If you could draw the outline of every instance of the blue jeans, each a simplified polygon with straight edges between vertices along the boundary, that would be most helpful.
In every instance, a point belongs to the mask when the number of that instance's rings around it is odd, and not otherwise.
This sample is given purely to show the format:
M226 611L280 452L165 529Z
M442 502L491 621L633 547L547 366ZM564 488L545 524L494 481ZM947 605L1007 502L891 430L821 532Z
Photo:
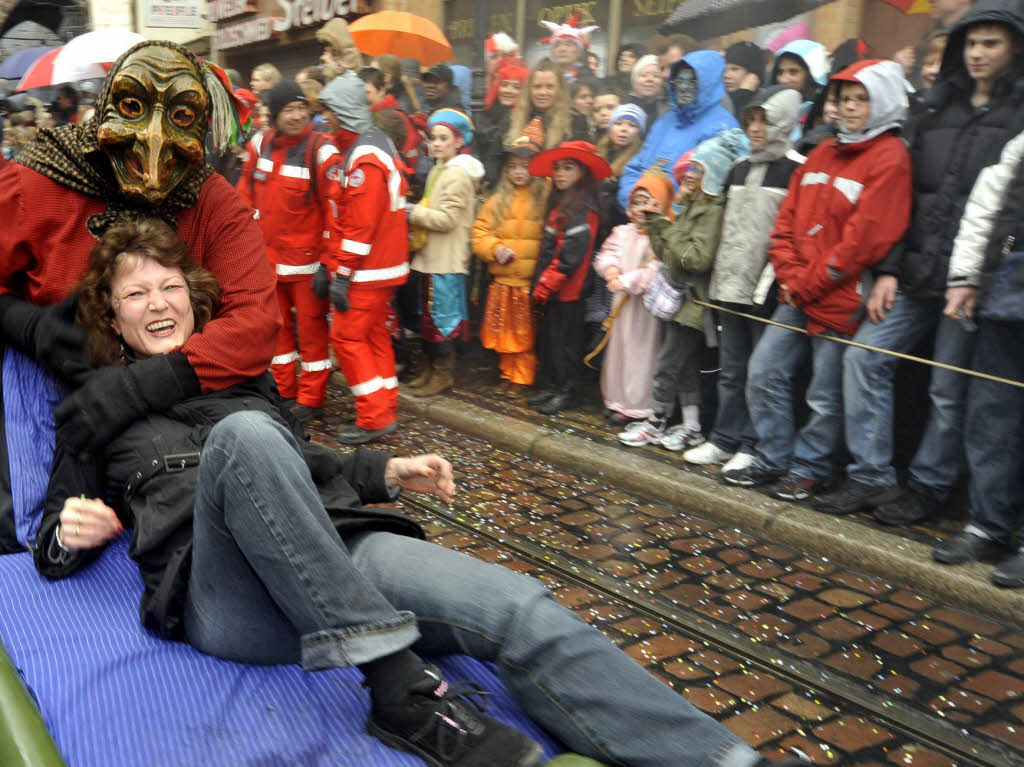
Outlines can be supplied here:
M721 449L731 452L752 452L757 439L749 414L746 397L747 370L751 355L766 326L762 323L722 312L720 316L719 363L720 367L717 384L718 404L714 426L709 441ZM726 308L734 308L740 311L750 312L754 307L739 304L726 304Z
M526 711L573 750L606 762L655 767L667 764L750 767L758 760L755 751L650 674L595 629L558 604L538 580L420 540L381 532L362 533L343 543L330 523L291 435L263 414L237 413L216 424L203 449L196 509L194 562L186 615L189 639L202 650L238 660L237 652L263 648L258 662L294 662L302 645L302 661L325 654L306 652L310 637L322 638L332 649L336 665L382 656L409 645L422 654L463 653L495 663L501 678ZM234 549L246 549L247 557L231 556ZM418 631L405 620L415 613ZM293 517L315 521L292 524ZM338 624L348 614L353 624Z
M877 486L896 485L897 479L893 466L894 379L898 358L878 352L851 347L844 358L845 440L854 460L847 469L850 478ZM933 367L929 386L930 408L926 429L909 469L911 482L932 495L940 502L946 499L963 466L962 434L968 378L958 373ZM904 353L910 352L932 329L937 327L933 359L959 367L970 367L975 335L965 331L959 322L942 317L943 300L915 298L899 293L885 320L877 324L865 321L854 338L857 342Z
M825 336L846 337L832 329L811 337L769 324L765 329L750 359L747 383L747 402L757 438L756 460L762 468L780 472L789 472L804 479L825 480L833 474L833 459L842 441L842 359L846 346L830 340ZM808 358L812 358L812 376L806 395L811 417L796 435L793 396L795 375ZM808 317L800 308L781 303L772 316L773 321L804 328Z
M967 461L971 474L969 489L971 507L970 524L998 543L1009 544L1024 515L1024 390L1004 384L972 377L969 386L965 440ZM1024 325L982 320L979 327L973 367L979 371L1018 381L1024 380Z

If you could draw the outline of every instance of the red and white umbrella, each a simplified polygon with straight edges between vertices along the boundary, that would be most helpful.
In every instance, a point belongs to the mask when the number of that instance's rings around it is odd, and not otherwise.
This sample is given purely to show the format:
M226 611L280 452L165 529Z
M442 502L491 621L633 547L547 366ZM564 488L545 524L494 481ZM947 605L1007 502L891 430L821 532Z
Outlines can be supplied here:
M101 29L75 37L65 45L43 55L28 70L17 85L16 92L88 79L105 77L110 67L117 58L131 47L145 39L139 34L125 30Z

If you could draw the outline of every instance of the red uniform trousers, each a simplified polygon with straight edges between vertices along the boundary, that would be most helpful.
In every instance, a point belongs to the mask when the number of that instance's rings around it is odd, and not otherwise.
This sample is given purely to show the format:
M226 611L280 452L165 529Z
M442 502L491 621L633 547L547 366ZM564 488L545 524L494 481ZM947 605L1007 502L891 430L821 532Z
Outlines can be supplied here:
M358 427L369 430L381 429L395 421L398 407L398 384L391 338L387 326L387 320L391 299L395 289L393 286L379 288L361 287L356 283L351 286L348 295L350 307L346 312L334 311L331 326L331 339L339 366L347 379L355 400Z
M300 280L277 281L277 295L282 321L275 355L270 365L281 396L316 409L324 406L331 365L329 354L327 316L330 301L316 297L312 290L312 275L304 275ZM293 325L292 308L295 312Z

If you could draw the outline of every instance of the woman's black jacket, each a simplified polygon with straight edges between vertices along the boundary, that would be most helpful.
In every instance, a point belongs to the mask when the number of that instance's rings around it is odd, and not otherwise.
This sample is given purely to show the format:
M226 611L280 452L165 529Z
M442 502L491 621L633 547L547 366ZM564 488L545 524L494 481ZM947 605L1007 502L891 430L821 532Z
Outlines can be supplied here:
M362 449L346 456L307 440L298 422L282 406L270 373L229 388L186 400L164 413L152 413L132 425L108 446L103 456L92 458L72 455L62 448L59 430L54 465L34 552L37 569L50 578L64 577L100 554L98 549L63 556L53 537L66 497L105 497L131 534L130 555L138 564L145 586L140 607L141 622L166 638L182 639L181 617L191 564L193 511L201 449L215 423L237 411L262 411L293 431L327 511L342 537L369 530L382 530L423 538L419 525L385 509L363 508L363 504L391 501L394 497L383 480L388 454Z

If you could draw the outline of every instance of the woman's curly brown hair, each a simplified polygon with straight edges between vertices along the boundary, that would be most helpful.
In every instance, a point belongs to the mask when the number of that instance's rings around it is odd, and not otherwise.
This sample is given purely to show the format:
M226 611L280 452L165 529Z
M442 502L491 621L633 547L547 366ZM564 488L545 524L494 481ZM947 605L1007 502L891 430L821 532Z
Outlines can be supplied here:
M180 268L184 275L194 315L195 330L199 331L215 312L219 301L220 288L214 274L195 265L186 246L166 222L157 218L133 218L111 225L92 249L89 268L79 284L80 298L76 321L85 330L85 353L90 363L97 366L125 364L125 350L121 339L111 326L115 316L111 286L120 265L130 258L149 258L168 268Z

